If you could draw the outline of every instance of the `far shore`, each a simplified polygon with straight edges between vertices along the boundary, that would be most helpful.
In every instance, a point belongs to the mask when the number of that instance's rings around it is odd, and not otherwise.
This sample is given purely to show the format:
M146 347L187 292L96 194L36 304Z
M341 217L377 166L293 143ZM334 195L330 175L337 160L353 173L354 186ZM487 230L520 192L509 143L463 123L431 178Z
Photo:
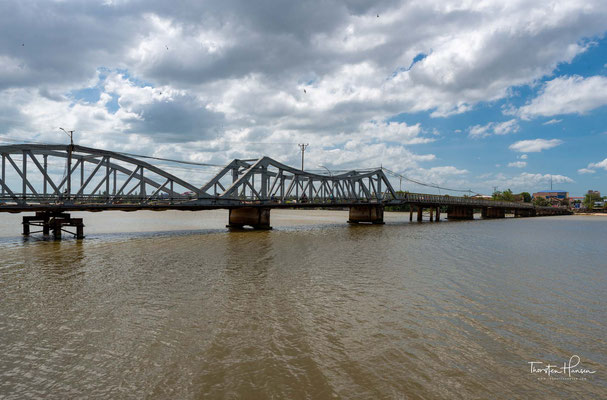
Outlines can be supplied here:
M607 216L607 213L574 213L574 215L594 216Z

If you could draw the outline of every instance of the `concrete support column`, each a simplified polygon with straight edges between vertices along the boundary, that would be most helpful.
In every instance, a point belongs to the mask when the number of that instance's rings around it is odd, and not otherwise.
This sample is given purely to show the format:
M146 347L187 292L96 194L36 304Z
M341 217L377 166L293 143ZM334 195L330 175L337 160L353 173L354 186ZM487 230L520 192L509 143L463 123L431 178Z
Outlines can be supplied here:
M351 206L349 209L349 218L347 222L351 224L356 223L365 223L380 224L384 224L384 206L380 205L362 205L358 206Z
M62 230L64 226L69 227L76 227L76 232L65 231L74 235L76 239L83 239L84 237L83 230L84 226L82 218L71 218L70 214L61 214L48 219L46 224L52 232L54 239L59 240L62 236Z
M417 220L418 222L422 222L423 218L423 208L420 206L418 206L417 209Z
M83 239L84 237L83 231L84 225L81 223L76 225L76 238L79 239Z
M31 226L41 226L43 229L43 234L49 234L49 229L48 225L49 217L48 213L40 212L36 212L35 216L24 216L22 224L23 224L23 235L28 236L31 232Z
M412 205L408 205L410 206L410 210L409 221L413 221L413 207Z
M29 236L30 232L30 218L32 217L23 217L23 223L22 221L23 227L23 236Z
M271 229L270 222L270 208L260 207L243 207L239 208L234 208L229 210L229 223L225 227L232 228L243 228L245 225L250 226L255 229L263 230L267 230Z
M530 217L534 216L535 212L535 210L533 209L515 209L514 212L515 217Z
M474 210L472 207L464 206L449 206L447 213L447 219L467 219L469 220L474 219Z
M505 210L504 208L496 207L487 207L485 212L483 216L483 218L505 218Z
M440 221L440 207L436 207L436 222Z
M432 207L431 206L429 210L430 214L429 218L430 222L433 222L434 220L434 208Z
M51 227L53 232L53 236L55 240L60 240L62 235L62 229L61 231L62 226L61 221L60 219L54 218L51 223Z

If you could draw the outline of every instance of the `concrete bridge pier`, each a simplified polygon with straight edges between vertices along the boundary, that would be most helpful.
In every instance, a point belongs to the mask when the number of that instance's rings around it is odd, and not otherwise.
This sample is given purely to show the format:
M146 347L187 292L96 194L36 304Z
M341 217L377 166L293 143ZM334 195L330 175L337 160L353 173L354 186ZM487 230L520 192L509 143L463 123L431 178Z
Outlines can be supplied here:
M61 239L62 233L64 231L63 227L65 226L76 227L76 233L68 232L74 234L77 239L84 239L83 230L84 226L82 218L71 218L69 214L63 214L49 219L49 228L53 231L53 235L54 239Z
M434 208L432 207L431 206L429 210L430 214L429 217L429 221L432 222L434 221Z
M55 239L61 239L63 230L64 231L73 235L78 239L83 239L84 237L83 230L84 226L82 218L72 218L70 214L64 213L36 212L36 216L23 216L23 235L28 236L32 233L37 233L41 232L45 235L49 235L52 230L54 240ZM65 231L63 227L69 227L76 227L76 232ZM41 231L31 232L31 226L42 227Z
M268 230L272 229L270 225L270 208L264 207L245 207L241 208L235 208L229 209L229 223L225 227L232 228L243 228L245 225L257 230Z
M422 206L418 206L417 209L417 220L418 222L422 222L423 220L423 208Z
M495 218L505 218L505 210L504 208L494 207L483 207L481 211L481 215L483 219L488 218L486 219Z
M514 212L514 216L517 217L530 217L535 216L535 210L533 209L515 209Z
M474 219L474 211L473 207L463 206L450 206L447 211L447 219L457 219L470 220Z
M409 205L410 211L409 220L410 222L413 221L413 206L411 205Z
M440 221L440 206L438 207L436 207L436 216L435 221L438 222Z
M384 206L380 205L361 205L359 206L351 206L349 209L349 218L347 222L350 224L366 223L379 224L384 224Z

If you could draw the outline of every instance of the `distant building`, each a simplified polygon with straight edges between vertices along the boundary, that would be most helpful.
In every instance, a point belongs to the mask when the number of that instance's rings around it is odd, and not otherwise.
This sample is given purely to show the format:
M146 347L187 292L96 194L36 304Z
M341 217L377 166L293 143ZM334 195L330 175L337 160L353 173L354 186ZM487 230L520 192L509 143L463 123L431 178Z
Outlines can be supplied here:
M595 195L599 197L601 197L601 195L600 191L588 190L588 195Z
M583 200L586 198L584 197L569 197L570 204L572 208L578 209L582 208Z
M555 199L560 200L564 200L569 198L569 193L565 191L542 191L544 192L539 192L533 193L533 198L543 198L547 200Z

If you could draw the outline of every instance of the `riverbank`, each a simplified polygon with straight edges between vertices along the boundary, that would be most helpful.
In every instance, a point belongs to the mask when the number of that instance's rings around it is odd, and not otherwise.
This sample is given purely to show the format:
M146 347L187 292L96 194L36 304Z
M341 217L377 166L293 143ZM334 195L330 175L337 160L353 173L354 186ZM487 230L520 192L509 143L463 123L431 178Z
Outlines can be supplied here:
M574 215L587 216L598 216L607 217L607 213L574 213Z

